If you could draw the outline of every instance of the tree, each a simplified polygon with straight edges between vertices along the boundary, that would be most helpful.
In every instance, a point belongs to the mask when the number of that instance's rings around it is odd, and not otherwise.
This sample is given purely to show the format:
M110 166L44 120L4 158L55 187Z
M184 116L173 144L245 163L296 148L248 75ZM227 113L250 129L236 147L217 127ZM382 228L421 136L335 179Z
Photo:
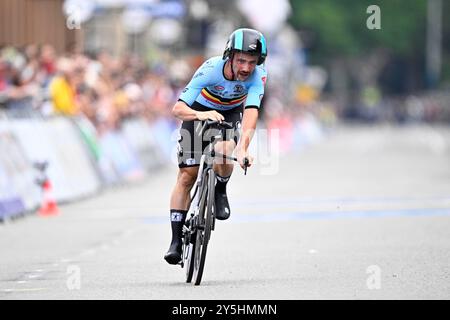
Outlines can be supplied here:
M300 29L305 28L313 31L316 40L314 53L321 57L327 57L331 54L346 55L358 55L366 53L376 48L382 47L390 49L393 53L407 57L418 53L417 50L422 48L425 40L426 14L426 0L420 0L306 0L291 0L293 11L290 21L295 28ZM369 30L366 25L369 14L365 12L370 5L378 5L381 10L381 30Z
M377 80L385 64L393 59L401 59L412 65L423 63L426 29L426 0L291 0L293 12L290 21L293 26L300 31L306 30L307 38L311 39L307 45L310 57L312 62L328 66L332 69L341 69L338 79L349 75L355 77L360 86L367 82L373 82ZM370 15L366 11L370 5L376 5L380 7L381 13L381 30L368 30L366 23Z

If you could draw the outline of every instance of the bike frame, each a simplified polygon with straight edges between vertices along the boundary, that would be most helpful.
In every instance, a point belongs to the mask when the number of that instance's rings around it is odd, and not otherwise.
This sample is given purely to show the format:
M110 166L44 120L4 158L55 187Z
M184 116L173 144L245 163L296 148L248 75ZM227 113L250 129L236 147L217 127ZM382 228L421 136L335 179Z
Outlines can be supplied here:
M195 183L194 194L191 200L191 205L188 211L188 215L190 213L194 214L198 213L198 208L200 200L201 192L197 192L202 189L202 184L206 175L207 170L212 170L213 168L214 161L213 161L216 156L214 149L215 144L219 141L218 139L222 138L222 134L211 137L211 142L208 147L208 151L201 156L199 169L197 174L197 178Z
M201 138L205 130L213 125L218 125L221 134L211 136L207 151L202 154L195 184L195 188L191 200L188 212L188 219L183 227L183 245L181 266L184 267L184 262L187 261L186 276L186 282L191 282L193 275L195 278L195 285L199 285L202 277L206 257L207 247L211 234L215 226L215 206L214 202L215 174L213 170L214 160L217 157L237 161L237 159L214 151L217 142L222 141L225 136L225 129L232 129L232 124L226 122L220 123L208 120L204 124L200 131ZM246 170L248 163L248 158L244 162Z
M207 248L211 232L215 227L214 204L213 202L215 174L213 170L214 161L215 157L220 156L220 153L216 153L214 149L217 142L223 140L226 126L231 129L232 125L228 123L221 125L213 122L220 127L220 134L215 135L211 135L207 150L202 154L190 206L188 212L188 220L183 228L184 234L183 249L181 266L184 267L184 262L187 261L186 276L186 282L191 282L193 276L195 276L195 285L200 284L203 271ZM206 121L200 131L201 138L206 128L212 125L211 121ZM236 160L234 158L223 155L221 156Z

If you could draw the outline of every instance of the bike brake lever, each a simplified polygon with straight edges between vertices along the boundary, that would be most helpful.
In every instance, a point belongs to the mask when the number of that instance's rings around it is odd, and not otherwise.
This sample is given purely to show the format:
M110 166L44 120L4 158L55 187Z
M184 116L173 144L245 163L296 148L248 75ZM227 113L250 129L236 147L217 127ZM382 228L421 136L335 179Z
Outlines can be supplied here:
M246 175L248 164L249 166L249 161L246 157L244 160L244 175Z

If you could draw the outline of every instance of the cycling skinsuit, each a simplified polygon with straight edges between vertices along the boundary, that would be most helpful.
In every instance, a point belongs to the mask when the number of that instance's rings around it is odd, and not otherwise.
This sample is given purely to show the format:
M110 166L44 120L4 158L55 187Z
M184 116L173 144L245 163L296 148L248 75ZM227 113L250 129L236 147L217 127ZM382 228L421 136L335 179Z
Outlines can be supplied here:
M244 108L255 108L259 109L264 93L264 87L266 82L267 74L265 68L261 65L257 65L251 75L244 81L231 81L226 79L224 75L225 64L227 60L223 60L221 56L217 56L206 60L195 73L191 80L181 93L179 99L196 111L206 111L215 110L223 115L226 122L232 122L234 129L227 131L226 140L234 139L235 143L238 141L243 111ZM209 142L209 137L199 137L195 131L200 121L183 121L180 131L180 135L178 141L178 162L180 167L198 166L203 151L207 146Z

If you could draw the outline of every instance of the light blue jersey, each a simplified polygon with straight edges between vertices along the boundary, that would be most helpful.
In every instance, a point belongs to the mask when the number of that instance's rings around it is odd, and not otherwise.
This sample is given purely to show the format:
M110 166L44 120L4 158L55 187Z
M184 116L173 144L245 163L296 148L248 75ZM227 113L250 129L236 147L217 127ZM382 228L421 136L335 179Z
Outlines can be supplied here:
M179 98L191 107L195 101L206 107L217 110L230 110L243 104L245 108L251 107L255 108L259 108L264 94L264 87L266 82L267 74L265 68L261 65L256 66L253 73L244 81L231 81L226 79L224 75L224 68L227 60L223 60L221 56L217 56L209 59L204 62L195 73L192 79L184 89Z

